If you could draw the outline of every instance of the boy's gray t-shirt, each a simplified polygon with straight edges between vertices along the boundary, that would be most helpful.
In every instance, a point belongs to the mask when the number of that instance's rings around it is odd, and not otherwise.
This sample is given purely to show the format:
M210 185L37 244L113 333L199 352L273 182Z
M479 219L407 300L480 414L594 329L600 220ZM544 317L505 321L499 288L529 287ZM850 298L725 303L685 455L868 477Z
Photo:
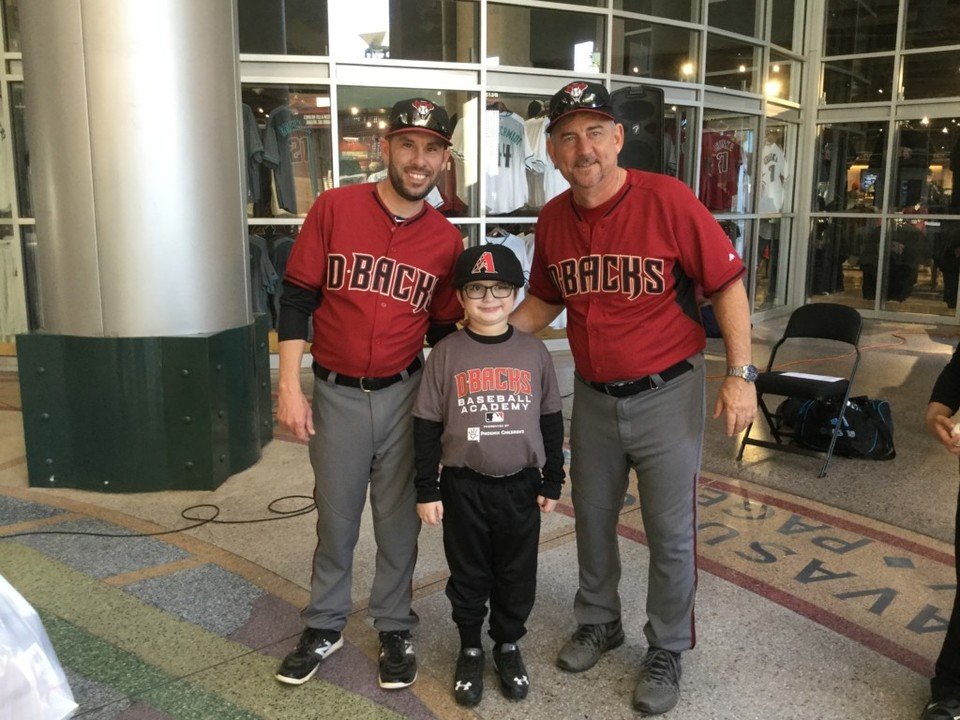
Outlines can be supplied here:
M462 330L443 339L428 356L413 414L418 418L443 423L441 464L446 467L468 467L477 472L494 476L510 475L528 467L542 468L546 461L539 416L560 411L562 406L552 359L543 342L534 336L514 329L510 337L504 341L484 342Z

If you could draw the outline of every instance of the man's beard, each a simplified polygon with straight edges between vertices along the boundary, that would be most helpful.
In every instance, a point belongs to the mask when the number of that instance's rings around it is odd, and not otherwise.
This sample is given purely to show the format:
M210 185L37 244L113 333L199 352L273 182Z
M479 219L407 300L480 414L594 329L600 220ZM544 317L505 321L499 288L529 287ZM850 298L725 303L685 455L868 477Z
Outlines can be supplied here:
M435 186L435 178L424 190L419 193L415 193L407 190L403 183L402 173L399 168L391 165L388 170L388 177L395 192L404 200L410 202L417 202L422 200L427 197Z

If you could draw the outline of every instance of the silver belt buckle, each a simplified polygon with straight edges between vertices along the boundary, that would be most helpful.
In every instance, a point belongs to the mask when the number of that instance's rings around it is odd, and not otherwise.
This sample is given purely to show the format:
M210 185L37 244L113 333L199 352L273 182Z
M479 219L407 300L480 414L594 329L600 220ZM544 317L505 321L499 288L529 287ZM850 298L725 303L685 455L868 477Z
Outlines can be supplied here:
M368 393L372 392L372 389L365 388L364 381L369 378L361 377L360 379L359 377L359 382L360 388L363 392Z

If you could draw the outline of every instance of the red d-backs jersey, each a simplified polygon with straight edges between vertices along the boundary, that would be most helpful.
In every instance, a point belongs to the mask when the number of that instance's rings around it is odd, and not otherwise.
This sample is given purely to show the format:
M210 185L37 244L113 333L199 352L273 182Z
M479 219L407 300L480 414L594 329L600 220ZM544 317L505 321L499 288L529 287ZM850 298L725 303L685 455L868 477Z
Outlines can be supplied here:
M310 351L317 363L338 373L356 377L383 377L395 374L407 367L421 350L429 322L455 322L462 317L461 307L450 284L456 259L464 248L459 231L426 202L420 214L398 222L381 202L372 183L345 186L321 194L312 206L298 235L286 267L285 280L306 289L323 293L313 316L314 340Z
M578 372L588 381L609 382L633 379L661 371L705 348L705 337L696 300L696 285L708 296L739 280L745 271L743 263L716 220L683 183L664 175L629 170L625 195L592 228L578 213L569 190L548 203L539 214L529 293L549 303L564 303L568 311L568 337Z

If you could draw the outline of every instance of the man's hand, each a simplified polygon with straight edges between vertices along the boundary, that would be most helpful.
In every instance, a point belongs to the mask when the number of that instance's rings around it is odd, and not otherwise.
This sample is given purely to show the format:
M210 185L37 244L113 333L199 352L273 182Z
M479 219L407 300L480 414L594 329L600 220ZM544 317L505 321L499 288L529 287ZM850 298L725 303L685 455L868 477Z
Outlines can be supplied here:
M421 521L434 526L439 525L443 518L443 505L441 501L433 501L435 502L421 503L417 503L417 513Z
M277 419L280 424L295 435L300 441L306 441L315 434L311 407L308 400L299 387L285 388L281 385L278 395Z
M738 377L726 377L721 385L712 417L716 419L723 415L724 428L727 436L732 436L740 433L755 419L757 408L757 397L755 385Z
M953 455L960 456L960 445L956 445L960 441L960 437L952 434L954 426L951 409L941 403L933 402L928 405L925 422L930 433Z
M537 495L537 503L543 513L551 513L555 508L557 504L557 500L547 498L541 495Z

